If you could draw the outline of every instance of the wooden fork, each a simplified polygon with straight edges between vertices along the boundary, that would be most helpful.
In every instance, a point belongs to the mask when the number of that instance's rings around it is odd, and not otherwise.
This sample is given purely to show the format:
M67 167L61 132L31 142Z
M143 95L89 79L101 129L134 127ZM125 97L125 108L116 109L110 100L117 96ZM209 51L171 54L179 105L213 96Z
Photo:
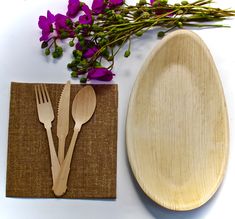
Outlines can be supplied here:
M60 170L60 166L58 158L55 149L51 131L51 124L54 119L54 114L50 98L46 87L44 83L40 85L35 85L35 89L36 101L37 109L39 120L42 124L43 123L46 130L48 139L50 152L51 162L51 168L52 174L53 184L54 186L55 182Z

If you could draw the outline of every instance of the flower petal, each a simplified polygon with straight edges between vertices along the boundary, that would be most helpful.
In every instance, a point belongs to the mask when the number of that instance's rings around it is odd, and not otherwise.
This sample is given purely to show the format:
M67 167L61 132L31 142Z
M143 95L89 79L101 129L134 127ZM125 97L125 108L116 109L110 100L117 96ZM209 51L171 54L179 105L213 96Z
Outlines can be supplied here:
M43 28L47 27L48 21L47 23L47 18L44 16L40 16L39 18L38 25L40 29L45 29Z
M79 22L82 24L92 24L92 12L88 6L84 3L82 6L81 10L82 8L82 10L85 14L79 17Z
M124 3L124 0L109 0L109 4L111 7L120 6Z
M98 14L103 13L105 8L106 8L107 4L106 3L104 0L94 0L92 4L92 10L94 14Z
M88 72L87 78L90 79L94 79L104 81L111 81L113 77L114 74L109 70L103 67L99 68L93 68L90 70Z
M48 9L47 14L48 21L51 23L54 23L55 21L55 17Z
M67 9L68 9L66 15L72 18L76 17L78 14L80 10L80 1L78 0L69 0L68 6Z
M83 55L85 58L89 58L93 56L98 50L99 49L95 46L93 47L88 49Z

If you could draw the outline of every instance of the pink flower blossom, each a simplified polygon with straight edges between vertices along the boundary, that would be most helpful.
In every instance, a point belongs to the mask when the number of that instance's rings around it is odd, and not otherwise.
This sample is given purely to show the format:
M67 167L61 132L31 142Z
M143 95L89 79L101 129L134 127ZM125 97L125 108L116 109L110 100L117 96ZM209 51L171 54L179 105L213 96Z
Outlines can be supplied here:
M84 3L82 6L81 10L82 8L82 10L85 14L79 17L79 22L82 24L92 24L92 12L88 6Z
M44 41L48 40L49 36L53 31L53 24L55 21L55 17L48 9L47 13L47 17L43 16L40 16L39 18L38 25L41 30L42 30L42 34L40 38L40 41Z
M66 15L71 18L73 18L77 16L80 10L80 1L78 0L69 0L67 10L68 8Z
M90 79L94 79L104 81L111 81L113 77L114 73L113 75L112 71L108 70L109 69L102 67L97 68L99 67L95 68L93 68L88 71L88 73L87 78Z
M103 13L105 8L106 8L107 4L105 0L94 0L92 4L92 11L94 14L98 14Z

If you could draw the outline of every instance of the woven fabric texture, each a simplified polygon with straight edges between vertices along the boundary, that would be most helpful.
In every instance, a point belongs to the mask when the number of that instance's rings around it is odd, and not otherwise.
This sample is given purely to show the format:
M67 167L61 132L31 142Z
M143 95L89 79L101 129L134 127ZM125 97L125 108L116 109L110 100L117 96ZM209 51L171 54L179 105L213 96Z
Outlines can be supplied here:
M11 87L10 112L9 121L8 150L7 171L6 194L7 197L51 198L55 197L52 191L52 180L49 149L46 132L43 125L38 119L34 89L34 84L12 82ZM118 90L117 85L92 85L95 91L97 99L97 106L94 114L89 122L83 125L77 140L72 159L67 191L62 198L116 198L116 192L117 129ZM52 124L52 133L56 149L57 151L58 140L56 135L57 109L60 95L64 85L60 84L46 84L53 106L55 118ZM70 126L69 133L66 140L66 149L68 148L73 132L74 122L70 114ZM71 87L71 107L73 99L78 91L83 85L73 85Z

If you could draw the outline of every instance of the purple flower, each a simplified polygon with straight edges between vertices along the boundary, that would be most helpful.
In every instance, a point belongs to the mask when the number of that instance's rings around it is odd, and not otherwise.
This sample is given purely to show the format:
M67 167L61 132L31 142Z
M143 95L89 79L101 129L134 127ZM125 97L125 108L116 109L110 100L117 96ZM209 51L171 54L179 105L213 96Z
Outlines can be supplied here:
M53 31L53 27L52 25L55 21L55 17L48 9L47 13L47 17L43 16L40 16L39 18L38 25L39 27L42 31L42 36L40 37L40 41L44 41L48 40L50 33L54 32Z
M80 10L80 1L78 0L69 0L67 10L68 8L66 15L71 18L72 18L76 17Z
M68 36L72 37L74 36L74 32L71 28L71 27L68 26L68 21L71 21L72 22L70 18L67 16L60 14L56 14L55 17L55 25L57 33L60 37L64 38L66 38L62 35L65 34Z
M91 58L98 50L99 49L95 46L91 48L90 48L83 54L84 58Z
M58 31L62 29L66 30L67 28L68 30L67 22L66 22L69 17L61 14L56 14L55 17L55 22L56 30Z
M84 3L83 4L81 10L82 8L82 10L85 14L79 17L79 22L82 24L92 24L92 12L88 6Z
M83 57L87 59L88 58L90 58L99 50L97 46L93 45L95 44L93 43L89 40L85 40L85 46L83 46L79 43L81 42L77 42L75 46L76 50L82 51L83 53Z
M106 8L107 4L106 4L105 0L94 0L92 4L92 10L94 14L98 14L103 13L105 8Z
M170 14L167 15L171 17L171 15L172 17L174 13L170 13L171 12L173 11L170 9L164 9L160 8L156 10L156 15L160 15L168 13ZM153 5L156 1L157 0L150 0L151 5ZM161 3L162 2L157 2L157 6L162 6Z
M109 5L112 7L121 6L124 2L124 0L109 0Z
M111 81L113 77L114 74L109 70L103 67L98 68L97 66L97 68L93 68L88 71L88 73L87 78L90 79L94 79L104 81Z
M80 43L81 42L77 42L75 46L76 50L78 50L82 51L82 47Z
M94 44L91 40L85 39L85 41L84 45L80 45L82 44L78 41L75 46L76 50L80 50L81 51L85 50L88 46L89 47L91 48Z

